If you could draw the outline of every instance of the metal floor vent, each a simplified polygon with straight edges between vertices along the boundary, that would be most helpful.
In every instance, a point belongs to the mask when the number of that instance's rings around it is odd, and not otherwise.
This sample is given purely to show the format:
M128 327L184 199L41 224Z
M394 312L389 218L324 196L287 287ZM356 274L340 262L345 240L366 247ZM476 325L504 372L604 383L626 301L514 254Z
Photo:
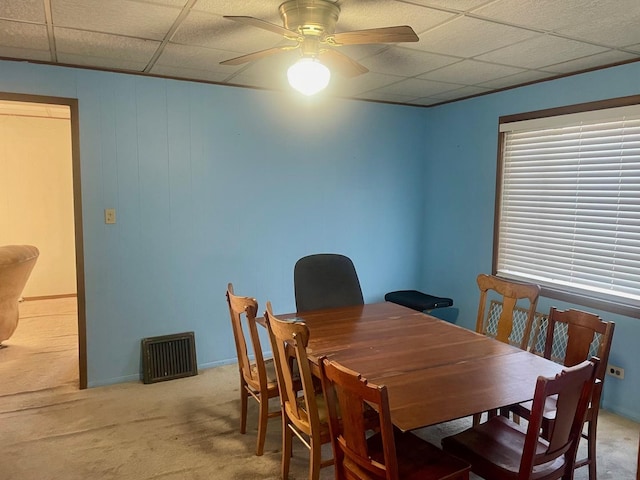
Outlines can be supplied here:
M142 339L143 371L143 380L144 384L170 380L178 378L197 375L197 368L194 331L176 334L146 338Z

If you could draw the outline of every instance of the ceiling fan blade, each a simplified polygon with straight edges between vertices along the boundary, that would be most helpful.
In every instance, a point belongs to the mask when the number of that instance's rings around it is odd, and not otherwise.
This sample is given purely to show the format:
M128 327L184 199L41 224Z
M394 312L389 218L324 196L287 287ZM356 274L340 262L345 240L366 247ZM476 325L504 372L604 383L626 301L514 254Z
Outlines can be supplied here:
M238 65L261 59L270 55L278 53L282 51L291 49L292 47L282 46L284 47L276 47L267 49L236 57L220 62L221 65Z
M387 43L412 42L417 42L419 38L410 26L394 26L392 27L386 27L363 30L338 33L334 34L327 42L334 45L351 45L364 44Z
M238 22L246 24L266 30L286 37L294 40L298 39L299 35L297 32L293 31L272 23L252 17L248 16L223 16L223 18L229 19Z
M320 58L321 62L327 66L330 70L335 71L346 77L354 77L368 72L369 70L364 66L346 55L333 49L328 49L321 53Z

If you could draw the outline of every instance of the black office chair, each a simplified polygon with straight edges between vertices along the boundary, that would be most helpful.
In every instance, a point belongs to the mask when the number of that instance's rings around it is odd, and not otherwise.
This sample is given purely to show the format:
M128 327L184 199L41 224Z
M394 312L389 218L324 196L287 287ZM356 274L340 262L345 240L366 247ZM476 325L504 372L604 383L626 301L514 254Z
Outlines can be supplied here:
M364 304L360 283L353 262L348 257L338 254L314 254L302 258L297 261L294 268L294 281L296 308L298 312L330 308L358 305Z

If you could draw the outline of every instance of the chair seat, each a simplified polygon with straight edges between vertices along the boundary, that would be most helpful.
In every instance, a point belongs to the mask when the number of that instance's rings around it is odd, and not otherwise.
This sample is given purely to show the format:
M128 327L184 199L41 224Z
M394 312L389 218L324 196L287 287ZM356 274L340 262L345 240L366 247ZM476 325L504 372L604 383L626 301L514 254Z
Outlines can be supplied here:
M276 375L275 366L273 359L265 359L264 363L266 371L267 379L267 389L277 389L277 379ZM256 364L251 364L251 371L254 376L254 378L258 378L258 368Z
M328 414L328 410L324 396L322 392L318 392L315 396L319 421L320 419L321 435L323 439L329 435ZM306 416L305 403L304 397L298 397L296 400L303 421L310 424L310 419ZM305 431L305 433L309 433Z
M394 438L398 460L398 468L399 478L403 480L427 480L446 479L469 478L464 474L470 470L469 464L445 452L439 448L409 432L405 433L395 430ZM376 433L367 440L369 451L371 458L384 464L384 454L381 434Z
M497 416L484 423L453 436L444 438L442 444L445 450L470 462L473 466L473 471L484 478L517 479L526 435L517 424L501 416ZM549 471L553 471L561 467L565 458L561 456L552 462L535 467L530 480L540 480L545 478ZM535 453L544 453L549 446L540 439Z
M449 298L433 296L416 290L401 290L387 293L384 300L394 303L419 311L431 310L437 308L448 307L453 305L453 300Z

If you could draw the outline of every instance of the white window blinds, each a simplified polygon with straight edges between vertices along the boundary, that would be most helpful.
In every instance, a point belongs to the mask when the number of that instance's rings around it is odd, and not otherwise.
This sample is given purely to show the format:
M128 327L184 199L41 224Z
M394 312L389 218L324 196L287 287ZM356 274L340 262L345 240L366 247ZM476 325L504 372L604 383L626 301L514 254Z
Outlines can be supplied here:
M636 307L640 307L640 105L501 124L500 129L503 133L502 180L499 210L497 271L499 275L538 283L554 289L607 300Z

